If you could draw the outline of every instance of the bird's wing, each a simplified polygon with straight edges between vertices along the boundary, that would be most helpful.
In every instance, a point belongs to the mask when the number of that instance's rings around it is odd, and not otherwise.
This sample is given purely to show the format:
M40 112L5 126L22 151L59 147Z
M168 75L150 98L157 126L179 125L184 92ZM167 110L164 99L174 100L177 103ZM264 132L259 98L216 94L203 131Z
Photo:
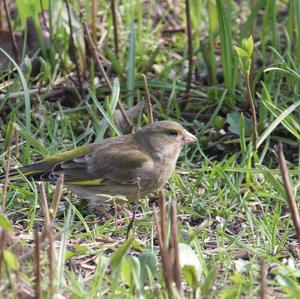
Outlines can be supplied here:
M37 175L31 176L35 179L46 180L56 180L63 171L67 183L74 183L82 185L99 185L100 181L103 184L108 183L111 181L121 183L132 183L137 181L137 173L143 166L148 167L152 163L152 159L148 155L141 151L131 142L126 142L129 140L120 138L118 139L112 139L92 145L88 153L77 157L59 162L54 165L51 170L38 176Z

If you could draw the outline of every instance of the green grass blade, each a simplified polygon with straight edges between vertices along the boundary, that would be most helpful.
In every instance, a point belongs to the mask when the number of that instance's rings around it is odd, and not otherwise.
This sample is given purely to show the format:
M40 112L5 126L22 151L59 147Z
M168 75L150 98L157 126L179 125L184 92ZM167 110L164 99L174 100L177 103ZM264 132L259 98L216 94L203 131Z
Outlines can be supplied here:
M216 0L217 7L219 24L219 30L221 42L221 57L223 68L225 85L227 89L233 90L234 88L233 67L234 65L232 53L232 36L229 18L225 10L224 5L222 0Z
M8 58L15 67L17 71L20 78L24 93L24 97L25 113L25 126L28 132L32 131L31 130L31 109L29 93L27 82L24 76L22 71L13 58L0 47L0 51Z
M89 94L94 102L96 106L99 110L108 123L111 127L116 133L119 136L123 135L122 134L113 122L109 116L105 111L101 105L99 103L97 99L90 89L88 87Z
M111 99L109 106L110 114L113 114L116 108L117 104L119 100L120 92L120 83L118 79L119 78L115 78L113 82L113 87ZM96 140L102 140L109 124L107 119L106 118L102 120L99 126L100 128L98 134L97 132Z
M136 45L136 27L134 22L132 22L131 27L130 40L129 49L127 78L127 91L131 94L128 98L128 107L132 107L133 105L134 98L132 94L135 88L135 65Z

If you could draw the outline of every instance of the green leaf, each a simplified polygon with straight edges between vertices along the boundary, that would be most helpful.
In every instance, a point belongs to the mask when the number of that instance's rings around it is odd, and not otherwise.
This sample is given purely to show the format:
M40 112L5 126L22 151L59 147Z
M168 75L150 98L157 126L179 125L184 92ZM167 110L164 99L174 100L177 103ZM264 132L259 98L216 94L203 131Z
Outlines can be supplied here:
M44 144L39 143L37 139L28 132L28 130L19 125L18 125L17 129L21 137L27 141L31 146L37 150L43 155L48 155L48 150L42 145Z
M216 278L217 274L217 273L216 269L211 269L213 270L210 270L201 286L201 294L203 298L209 297L208 295L212 288L212 286Z
M11 224L7 218L3 213L0 213L0 227L7 231L12 232L13 230L13 228Z
M157 269L157 257L154 253L154 252L147 250L145 250L138 258L140 263L141 269L141 273L140 278L142 285L145 281L149 276L149 272L150 273L153 275L156 273Z
M131 286L133 280L131 270L131 264L130 257L125 257L127 258L124 258L122 263L121 270L121 274L123 279L127 286Z
M243 49L239 47L235 46L234 47L234 48L237 53L239 57L249 57L248 51L247 53L244 49Z
M183 274L186 280L190 287L194 288L192 289L196 289L200 286L199 283L201 278L202 272L201 264L197 255L194 251L189 245L180 242L179 247L179 258L181 267L183 271Z
M249 38L245 39L242 40L242 45L243 49L247 52L249 57L251 57L253 53L254 45L252 35L250 35Z
M122 77L123 73L122 72L122 68L120 62L116 56L109 48L110 47L104 47L104 53L108 60L111 62L112 66L119 77Z
M112 254L111 259L111 265L112 269L116 269L121 263L123 258L126 254L130 247L134 239L135 238L131 237L125 241L124 244L123 244Z
M194 266L192 265L185 265L184 267L183 265L182 272L184 277L187 283L191 288L195 290L196 289L200 286L200 284L198 280L197 272Z
M227 114L226 122L229 124L229 131L238 135L240 134L240 113L236 112L232 112ZM245 117L244 118L244 127L246 136L249 136L250 131L251 127L251 123L249 119Z
M4 250L3 253L3 257L5 261L8 268L8 271L15 270L17 270L19 267L19 263L15 255L11 252L7 250Z

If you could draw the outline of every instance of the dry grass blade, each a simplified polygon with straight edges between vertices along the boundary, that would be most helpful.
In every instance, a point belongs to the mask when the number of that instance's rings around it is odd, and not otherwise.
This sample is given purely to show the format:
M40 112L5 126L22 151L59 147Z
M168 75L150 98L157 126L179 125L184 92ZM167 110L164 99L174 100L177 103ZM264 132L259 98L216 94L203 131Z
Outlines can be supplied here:
M146 75L144 74L142 74L143 79L144 83L146 97L148 110L148 116L151 124L152 123L154 122L153 116L153 112L151 100L148 86L147 81Z
M288 172L285 156L284 156L282 144L280 144L279 147L279 164L281 172L283 178L284 186L286 193L289 207L291 211L292 220L295 227L297 238L300 244L300 221L297 204L296 203L295 196L292 189L292 186Z

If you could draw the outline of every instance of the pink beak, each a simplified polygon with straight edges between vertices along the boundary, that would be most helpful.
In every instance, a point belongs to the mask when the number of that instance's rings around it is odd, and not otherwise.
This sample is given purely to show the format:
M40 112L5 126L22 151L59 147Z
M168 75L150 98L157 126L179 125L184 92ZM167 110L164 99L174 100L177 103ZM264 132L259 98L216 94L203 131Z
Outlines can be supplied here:
M187 131L184 131L182 136L183 138L183 144L190 144L196 142L198 140L197 137Z

